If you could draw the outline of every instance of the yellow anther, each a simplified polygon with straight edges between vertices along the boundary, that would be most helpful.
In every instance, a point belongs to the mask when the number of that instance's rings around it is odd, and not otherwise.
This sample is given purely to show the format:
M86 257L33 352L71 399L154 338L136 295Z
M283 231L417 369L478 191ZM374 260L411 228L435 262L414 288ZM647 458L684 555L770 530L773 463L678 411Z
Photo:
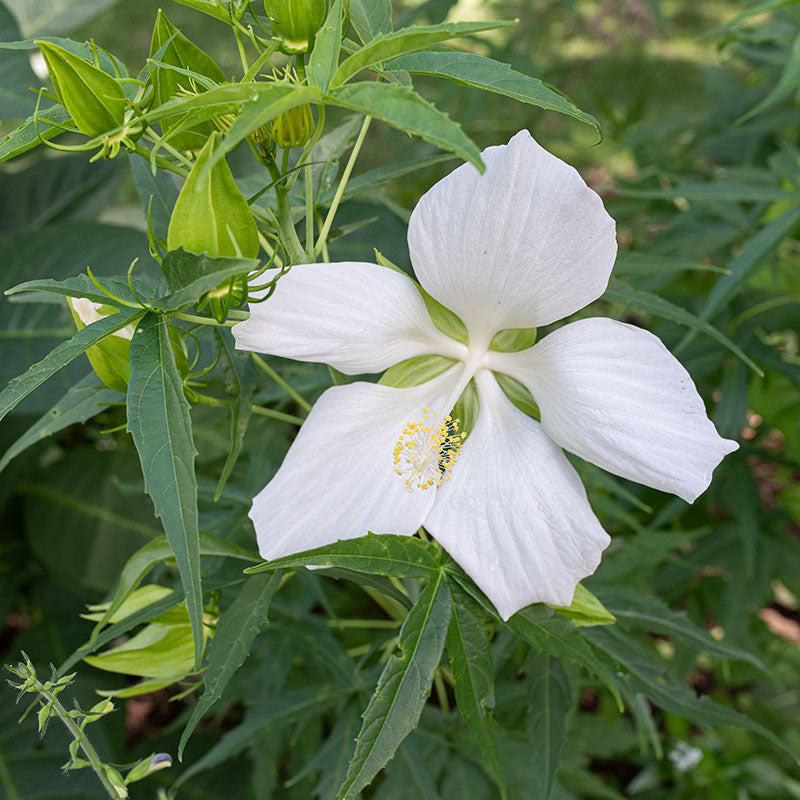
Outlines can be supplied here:
M465 434L457 432L459 421L448 415L436 420L438 424L434 426L424 424L428 418L429 408L424 408L422 421L418 420L406 423L393 450L393 463L396 473L401 476L405 475L406 490L410 492L416 487L423 491L435 486L441 486L443 481L452 479L450 473L460 453ZM438 413L431 415L438 418Z

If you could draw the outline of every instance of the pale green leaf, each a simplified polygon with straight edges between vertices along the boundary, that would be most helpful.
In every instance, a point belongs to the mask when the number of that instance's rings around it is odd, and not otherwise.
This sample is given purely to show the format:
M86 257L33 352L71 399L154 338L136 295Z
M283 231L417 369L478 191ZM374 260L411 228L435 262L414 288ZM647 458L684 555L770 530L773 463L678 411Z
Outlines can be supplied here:
M336 71L341 47L342 29L342 0L333 0L326 19L321 30L317 33L314 46L308 65L308 73L310 80L324 91L328 89L332 77Z
M379 35L391 32L392 28L392 13L391 0L350 0L349 8L351 22L362 42L366 44Z
M601 601L579 582L576 587L572 602L569 606L550 606L563 615L572 620L577 627L586 627L596 625L604 625L613 624L616 620L615 616L603 605Z

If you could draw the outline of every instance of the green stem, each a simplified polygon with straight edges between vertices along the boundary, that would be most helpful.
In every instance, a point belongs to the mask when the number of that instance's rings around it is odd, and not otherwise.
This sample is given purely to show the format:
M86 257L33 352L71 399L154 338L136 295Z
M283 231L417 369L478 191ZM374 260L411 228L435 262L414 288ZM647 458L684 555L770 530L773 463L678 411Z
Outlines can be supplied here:
M243 75L248 74L249 66L243 44L241 33L237 27L233 26L232 28L236 41L239 54L243 69Z
M273 159L266 159L266 165L274 183L277 205L277 217L284 244L293 263L303 263L306 259L306 253L297 235L291 212L291 207L287 191L283 183L282 176Z
M448 716L450 712L450 707L445 685L442 676L441 672L438 668L434 674L434 683L439 703L443 716Z
M110 797L119 800L119 795L116 789L106 776L104 765L97 752L83 731L79 728L56 696L36 679L35 688L47 701L65 725L74 739L79 740L81 748L95 773Z
M182 153L166 141L162 141L160 136L151 128L148 127L146 133L151 141L155 144L157 144L175 158L189 168L193 167L193 162Z
M309 261L314 261L314 230L313 207L313 168L310 163L305 165L305 189L306 211L305 219L306 227L306 250Z
M200 316L179 312L175 312L171 314L171 316L178 319L196 324L207 325L218 327L232 327L240 320L227 320L223 323L217 322L214 318Z
M255 405L251 405L251 411L254 413L272 418L300 426L305 422L302 418L264 407Z
M372 120L372 116L366 116L343 173L316 244L314 251L315 256L319 253L326 242L336 213L357 158Z
M182 168L172 164L168 160L156 155L155 160L156 165L184 178L188 177L188 171ZM136 142L132 151L149 161L151 160L151 152Z
M265 372L282 388L307 412L311 411L312 405L289 384L263 359L256 353L251 354L255 364Z

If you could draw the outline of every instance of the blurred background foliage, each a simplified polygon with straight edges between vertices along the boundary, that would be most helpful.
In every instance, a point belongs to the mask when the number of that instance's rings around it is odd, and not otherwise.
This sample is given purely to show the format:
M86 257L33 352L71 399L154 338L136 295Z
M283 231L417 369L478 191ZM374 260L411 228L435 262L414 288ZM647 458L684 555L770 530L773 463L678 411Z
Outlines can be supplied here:
M502 143L524 126L546 147L579 168L617 221L621 251L613 288L592 310L653 329L688 366L721 433L742 445L719 466L711 490L694 505L579 465L595 509L614 541L589 586L619 618L616 627L593 631L588 638L634 672L639 658L658 659L664 674L639 673L640 680L689 686L685 709L647 701L637 683L626 686L630 710L620 713L608 689L565 663L563 691L552 699L566 715L566 737L553 798L708 798L728 800L800 798L800 771L790 758L753 732L702 724L701 695L748 714L800 750L800 249L799 6L790 2L761 2L762 13L745 15L742 2L679 0L407 0L394 3L396 26L444 19L519 18L519 23L465 44L557 87L601 122L603 141L575 120L453 85L414 78L422 93L457 119L480 146ZM185 764L152 776L133 796L148 797L179 779L179 798L332 798L348 761L375 658L397 631L373 633L337 627L337 617L381 616L381 610L353 584L304 573L283 587L248 660L190 743ZM112 431L124 422L124 410L111 405L88 424L69 428L5 465L0 482L0 658L10 663L24 649L37 664L62 663L88 636L92 626L78 615L112 591L127 557L159 532L128 435ZM0 166L0 289L37 277L67 277L90 265L100 274L123 273L134 256L148 256L142 204L126 160L89 165L86 156L45 152ZM493 798L495 790L465 729L442 697L433 696L421 723L368 794L376 798ZM227 417L217 409L194 407L203 531L250 546L247 503L277 468L294 432L289 425L254 417L243 454L219 503L212 496L228 448ZM50 33L95 39L136 70L143 64L159 2L15 0L0 6L0 41ZM512 798L540 798L541 741L536 736L536 686L520 680L541 666L525 645L500 630L492 641L502 753ZM32 719L20 726L12 692L0 692L0 796L14 800L102 797L90 774L60 775L67 747L56 727L38 744ZM447 161L347 202L336 221L342 236L331 243L331 257L372 259L373 247L408 268L404 226L419 195L457 163ZM192 698L168 701L175 688L120 701L120 710L92 726L94 743L108 761L126 763L154 750L175 753ZM0 386L72 332L67 304L0 301ZM32 111L34 99L23 87L38 84L23 53L0 51L0 134ZM82 358L35 393L0 429L2 452L90 368ZM233 75L239 62L223 25L177 4L167 4L171 19ZM359 172L437 151L376 122L359 161ZM713 659L685 636L684 615L724 644L756 655L752 661ZM215 607L227 609L241 566L214 559L204 561ZM120 689L121 677L81 664L74 692L85 708L95 703L97 689ZM269 359L309 399L330 381L326 369ZM712 324L755 361L756 372L713 338L683 324L682 309ZM262 383L256 399L296 411L274 383ZM150 582L175 583L174 570L161 565Z

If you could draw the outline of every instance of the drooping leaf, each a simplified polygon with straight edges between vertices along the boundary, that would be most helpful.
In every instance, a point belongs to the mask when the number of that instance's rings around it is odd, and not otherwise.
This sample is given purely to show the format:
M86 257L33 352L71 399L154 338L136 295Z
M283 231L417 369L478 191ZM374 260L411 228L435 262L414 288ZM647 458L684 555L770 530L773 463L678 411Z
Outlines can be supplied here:
M539 80L513 70L510 65L477 54L457 52L425 52L399 56L385 65L385 70L403 70L413 74L423 74L446 78L458 84L506 96L521 102L568 115L592 126L600 133L599 123L593 116L581 110L568 99Z
M178 371L166 318L151 313L142 320L130 347L131 372L127 398L128 430L132 436L140 457L146 490L151 496L157 517L161 518L165 533L176 558L185 594L192 627L195 652L195 669L199 668L204 646L202 587L201 582L196 478L194 464L196 452L193 439L189 405L184 395L182 380Z
M50 409L32 425L9 447L0 460L0 473L18 455L28 448L40 441L75 423L83 423L95 416L121 397L119 393L105 387L99 386L98 378L92 372L68 390L66 394Z
M532 758L531 774L537 776L531 796L537 800L548 800L552 792L566 733L566 718L571 706L571 695L565 673L559 660L543 653L532 653L526 663L526 672L530 677L530 703L527 720L527 726Z
M373 64L408 53L435 45L453 38L507 26L514 23L509 21L494 21L492 22L456 22L425 26L417 26L380 34L347 58L341 63L330 81L330 87L334 88L343 84L359 71Z
M42 139L49 140L61 133L60 125L64 125L70 122L69 113L61 105L53 105L40 109L35 121L33 115L29 117L19 126L4 136L0 143L0 163L24 154L38 146Z
M250 648L261 628L267 621L269 605L281 579L278 573L270 575L256 575L248 579L232 604L222 615L217 625L217 632L209 647L207 668L204 677L204 692L194 706L181 736L177 758L182 759L183 752L193 731L201 720L221 697L231 678L248 656Z
M23 399L45 381L90 347L105 337L133 322L140 316L141 312L125 309L127 313L119 312L92 323L76 333L72 338L58 346L43 359L29 368L25 373L12 379L0 393L0 420Z
M458 709L473 738L478 744L494 775L502 798L507 796L496 731L492 711L494 707L494 673L487 635L480 619L469 607L471 602L460 590L454 590L452 596L452 612L447 638L447 649L454 681L454 690Z
M479 149L463 131L461 126L409 88L393 84L368 81L343 85L331 90L326 96L326 102L372 116L408 133L419 137L472 163L482 171L484 167Z
M438 568L435 549L431 544L414 537L369 534L364 537L340 541L318 548L272 560L246 570L247 574L252 574L281 568L302 566L339 567L351 570L394 577L431 577Z
M392 657L387 663L365 712L363 725L356 742L356 748L345 779L338 793L339 800L354 800L391 758L404 739L417 725L432 684L433 674L440 661L444 646L451 612L450 591L444 573L440 570L430 580L407 617L400 631L398 645L402 653L402 657Z
M778 82L767 95L755 106L740 118L737 122L741 123L759 114L780 102L800 86L800 32L795 38Z

